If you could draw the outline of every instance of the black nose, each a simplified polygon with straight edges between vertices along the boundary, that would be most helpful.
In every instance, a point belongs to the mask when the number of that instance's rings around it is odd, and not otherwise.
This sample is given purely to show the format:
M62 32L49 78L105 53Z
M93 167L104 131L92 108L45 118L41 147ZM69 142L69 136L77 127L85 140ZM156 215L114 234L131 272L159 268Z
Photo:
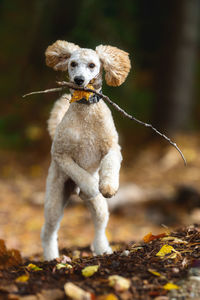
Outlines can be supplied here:
M84 77L82 76L77 76L74 78L74 82L78 85L79 85L79 86L83 84L84 80Z

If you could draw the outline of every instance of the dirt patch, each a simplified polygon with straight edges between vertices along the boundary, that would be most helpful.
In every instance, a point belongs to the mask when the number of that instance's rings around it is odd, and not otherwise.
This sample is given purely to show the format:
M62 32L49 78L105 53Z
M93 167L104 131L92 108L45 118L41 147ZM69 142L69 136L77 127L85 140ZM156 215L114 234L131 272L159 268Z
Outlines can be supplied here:
M14 266L2 265L0 272L0 295L1 299L69 299L64 292L64 286L67 282L71 282L89 293L91 299L128 299L167 299L171 299L170 293L176 289L178 295L176 299L181 296L181 291L187 294L185 281L189 273L193 272L193 276L198 281L199 262L200 256L200 226L194 225L186 228L182 228L176 231L171 232L163 231L163 235L153 236L149 234L144 238L145 242L114 245L113 248L121 248L110 255L98 256L94 257L88 248L80 248L62 249L62 256L59 261L43 262L36 259L32 260L28 258L18 265L14 264ZM119 288L120 282L111 286L109 279L111 275L118 275L129 280L130 286ZM82 270L88 266L98 266L98 269L88 277L83 275ZM29 295L33 297L24 298L23 297ZM54 291L47 293L48 290ZM161 296L165 298L157 298Z

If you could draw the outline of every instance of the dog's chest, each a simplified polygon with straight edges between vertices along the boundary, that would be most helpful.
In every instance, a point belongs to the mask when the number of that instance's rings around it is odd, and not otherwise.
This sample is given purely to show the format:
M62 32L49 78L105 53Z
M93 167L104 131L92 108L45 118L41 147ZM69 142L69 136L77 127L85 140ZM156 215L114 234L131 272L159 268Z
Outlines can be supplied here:
M65 117L62 123L62 131L61 142L64 146L65 150L74 160L78 165L85 169L97 169L103 155L107 150L107 145L110 138L110 131L106 129L103 119L99 120L95 114L89 113L84 116L79 114L74 113L69 111Z
M99 163L101 159L101 145L99 137L93 130L87 127L83 126L83 123L81 127L75 126L68 128L66 133L67 143L66 148L67 152L69 152L71 157L75 160L78 165L85 169L96 168Z
M114 144L118 143L118 136L113 121L111 113L103 101L100 101L99 103L92 105L71 104L69 109L58 127L54 143L59 152L64 152L70 156L78 165L87 170L91 170L92 171L98 168L102 158Z

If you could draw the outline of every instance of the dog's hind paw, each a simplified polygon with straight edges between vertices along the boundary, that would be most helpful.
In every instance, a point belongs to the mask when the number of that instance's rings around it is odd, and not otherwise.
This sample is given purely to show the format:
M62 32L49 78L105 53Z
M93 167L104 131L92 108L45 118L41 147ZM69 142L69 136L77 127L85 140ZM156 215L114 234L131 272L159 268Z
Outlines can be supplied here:
M112 248L111 248L107 239L108 238L105 238L101 239L95 239L92 245L91 246L91 250L93 251L94 255L113 254L111 253L113 253Z

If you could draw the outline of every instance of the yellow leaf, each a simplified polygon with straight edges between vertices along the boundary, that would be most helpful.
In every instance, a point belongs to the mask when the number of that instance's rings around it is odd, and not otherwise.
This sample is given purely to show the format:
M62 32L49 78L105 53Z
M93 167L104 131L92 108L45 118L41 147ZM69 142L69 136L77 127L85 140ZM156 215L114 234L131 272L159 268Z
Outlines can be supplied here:
M102 295L100 296L96 296L98 297L94 299L98 300L118 300L117 296L116 296L112 293L108 294Z
M106 300L118 300L118 298L113 294L108 294L105 299Z
M162 287L166 290L180 289L178 288L180 287L174 284L169 282L169 283L166 284Z
M43 270L43 269L39 267L34 264L30 263L27 267L28 270L31 271L39 271Z
M19 276L18 279L17 277L15 281L18 282L23 282L21 283L26 282L29 280L29 276L27 275L21 275L23 276Z
M91 92L76 90L75 90L70 101L70 103L71 103L81 100L82 98L86 98L84 99L89 100L89 97L94 94ZM92 85L88 84L86 88L90 89L94 89Z
M128 290L130 286L130 280L121 276L117 275L111 275L111 277L110 275L108 279L109 281L109 286L113 287L115 290L120 292L123 291Z
M56 265L56 267L58 270L64 268L70 269L73 267L71 265L66 263L67 264L59 263Z
M163 245L159 252L155 255L158 256L162 258L166 257L164 256L171 253L172 252L176 252L176 251L172 246L168 245Z
M152 269L148 269L149 272L156 276L160 277L162 275L160 273Z
M86 267L83 269L82 270L82 275L85 277L90 277L95 273L98 271L99 267L99 265L93 265L95 266L90 266Z

